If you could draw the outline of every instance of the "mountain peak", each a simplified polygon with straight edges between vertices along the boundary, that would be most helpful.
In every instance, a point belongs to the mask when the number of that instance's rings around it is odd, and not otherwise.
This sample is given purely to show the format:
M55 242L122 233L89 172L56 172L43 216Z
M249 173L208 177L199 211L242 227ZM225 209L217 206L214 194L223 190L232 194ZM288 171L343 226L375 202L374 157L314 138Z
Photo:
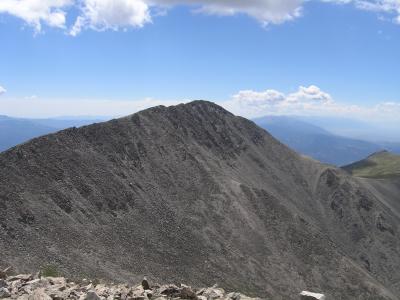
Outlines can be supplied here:
M370 158L377 157L379 156L391 154L388 150L381 150L373 153L369 156L367 157Z
M298 293L310 287L334 299L351 299L355 295L373 299L398 299L391 295L399 292L400 273L388 272L400 264L400 242L397 236L398 219L381 208L383 204L356 181L339 170L302 158L250 121L232 114L212 102L196 101L168 107L160 106L142 111L127 117L63 131L38 138L0 154L0 266L13 264L16 272L30 272L52 262L64 275L82 274L86 277L98 277L114 281L141 280L145 274L155 282L187 282L194 286L218 284L225 288L272 299L298 299ZM384 227L375 225L378 214L384 222Z

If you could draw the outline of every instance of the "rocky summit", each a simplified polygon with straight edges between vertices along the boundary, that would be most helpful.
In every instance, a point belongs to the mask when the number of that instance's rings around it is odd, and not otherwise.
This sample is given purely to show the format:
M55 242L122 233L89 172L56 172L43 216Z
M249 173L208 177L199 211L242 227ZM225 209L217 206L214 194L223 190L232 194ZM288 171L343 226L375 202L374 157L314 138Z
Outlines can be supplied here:
M13 266L17 273L29 273L49 265L55 266L60 273L71 278L98 278L115 282L140 281L145 274L150 282L184 282L193 286L212 286L215 282L228 291L239 291L250 296L279 300L298 299L300 291L312 291L329 299L398 300L400 293L400 210L396 193L387 192L383 187L378 190L370 181L355 178L346 172L301 156L277 141L272 136L249 120L235 116L217 105L203 100L170 107L159 106L119 119L80 128L73 128L35 139L0 154L0 267ZM15 293L8 280L2 293ZM102 297L94 287L87 288Z

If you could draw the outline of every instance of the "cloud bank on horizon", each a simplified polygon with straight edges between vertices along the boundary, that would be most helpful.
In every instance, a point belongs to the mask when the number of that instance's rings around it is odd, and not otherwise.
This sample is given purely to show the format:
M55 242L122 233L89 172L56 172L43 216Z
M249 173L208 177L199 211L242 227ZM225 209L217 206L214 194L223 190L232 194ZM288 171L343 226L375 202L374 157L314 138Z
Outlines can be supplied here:
M296 91L289 93L284 93L271 88L264 91L242 90L233 95L227 100L213 100L218 104L235 114L248 118L254 118L269 115L292 115L315 116L336 116L345 117L390 125L400 125L400 102L384 102L371 106L348 104L336 101L331 95L313 84L307 87L301 85ZM119 117L134 113L138 111L159 105L169 106L188 102L195 99L167 100L150 98L135 100L100 99L43 99L35 95L19 99L1 99L1 114L19 117L52 117L65 115L72 116L102 116ZM7 92L0 85L0 94Z
M140 28L152 22L155 14L159 14L160 10L165 12L174 6L181 5L192 6L196 12L213 15L228 16L243 14L255 19L263 25L278 24L295 19L301 16L304 3L308 0L227 0L223 1L215 0L0 0L0 14L5 13L21 19L38 33L42 31L43 25L63 29L71 35L76 36L83 30L90 29L98 31L127 29L128 28ZM312 0L315 1L338 4L351 4L360 9L377 12L386 15L395 22L400 24L400 0ZM75 9L79 15L69 25L67 20Z
M366 106L351 104L346 104L335 100L329 93L325 92L315 85L311 85L307 87L301 86L296 91L289 93L284 93L273 89L269 89L264 91L244 90L237 92L230 100L220 103L233 113L253 118L268 115L290 115L339 116L355 118L364 120L399 124L400 120L400 103L396 102L382 102L376 105L370 106Z

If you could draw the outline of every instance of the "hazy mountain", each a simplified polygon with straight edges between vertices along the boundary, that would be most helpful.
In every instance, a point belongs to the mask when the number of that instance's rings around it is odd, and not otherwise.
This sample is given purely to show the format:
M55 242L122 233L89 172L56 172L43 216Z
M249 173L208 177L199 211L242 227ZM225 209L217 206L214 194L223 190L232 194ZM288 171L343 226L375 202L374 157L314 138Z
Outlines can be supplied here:
M354 176L370 178L376 178L380 179L385 178L391 178L396 177L400 178L400 156L394 154L387 151L382 151L373 154L365 159L344 167L343 168Z
M298 152L304 154L322 162L339 166L349 164L364 158L372 153L383 149L384 146L373 143L345 137L335 135L324 129L315 125L300 120L295 117L281 116L268 116L253 120L256 124L270 132L274 137Z
M400 143L400 135L398 130L399 124L389 124L391 123L383 124L370 121L363 121L346 117L334 116L295 116L296 119L306 122L325 129L334 134L339 136L343 136L355 139L369 141L375 143L379 143L383 141L388 141L394 143Z
M400 292L400 240L399 235L400 211L388 207L389 200L373 194L371 186L350 176L345 172L300 156L279 142L252 122L233 115L215 104L202 101L196 101L185 105L152 108L121 119L63 131L36 139L0 154L0 266L12 265L17 272L31 271L50 263L57 266L63 273L116 280L136 280L146 275L154 282L184 282L196 286L211 285L217 282L224 288L237 290L269 299L296 299L301 290L323 291L331 299L398 299Z
M27 120L10 118L5 116L0 116L0 151L2 151L21 143L22 143L34 137L40 136L52 132L56 131L56 129L52 127L47 126L43 124L40 124Z
M0 116L0 152L19 144L23 143L33 138L67 128L72 127L78 127L94 123L99 121L99 119L81 119L77 118L53 119L33 119L13 118L5 116Z

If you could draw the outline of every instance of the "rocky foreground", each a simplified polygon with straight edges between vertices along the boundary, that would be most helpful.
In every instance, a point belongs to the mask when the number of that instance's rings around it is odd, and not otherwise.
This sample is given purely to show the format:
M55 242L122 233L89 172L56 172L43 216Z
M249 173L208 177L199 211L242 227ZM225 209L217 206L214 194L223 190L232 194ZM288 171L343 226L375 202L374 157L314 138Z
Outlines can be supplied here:
M254 300L259 298L251 298L236 292L227 293L224 289L215 286L207 288L195 289L182 284L178 286L173 284L161 285L149 285L145 279L140 285L116 284L110 284L100 283L84 279L79 282L72 281L63 277L43 277L39 274L35 275L29 274L24 274L13 276L3 276L0 280L0 299L53 300L73 299L86 300L114 299L129 300L142 300L185 299L212 300L224 299L225 300Z

